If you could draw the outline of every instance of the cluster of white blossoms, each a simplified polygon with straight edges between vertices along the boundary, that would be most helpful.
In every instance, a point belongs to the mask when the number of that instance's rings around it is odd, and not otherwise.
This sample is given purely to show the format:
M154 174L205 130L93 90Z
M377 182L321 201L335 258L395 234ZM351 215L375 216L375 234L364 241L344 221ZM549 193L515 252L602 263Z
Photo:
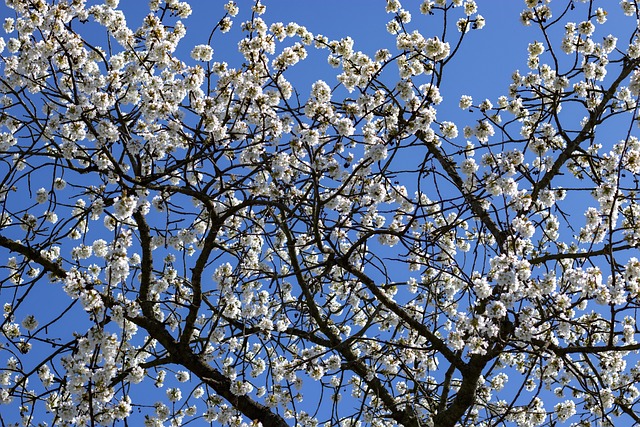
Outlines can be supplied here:
M479 425L504 422L525 426L573 422L586 426L610 423L639 412L640 359L635 316L640 304L640 262L633 254L640 241L638 102L640 94L640 40L634 20L637 2L624 0L608 11L585 0L555 6L548 0L526 0L520 21L540 33L522 49L523 71L515 71L504 95L489 99L460 95L444 84L467 38L487 24L474 0L424 0L413 10L398 0L385 1L387 44L368 54L349 36L334 41L297 23L267 22L267 2L226 2L207 39L183 51L191 5L177 0L152 0L139 28L130 28L117 0L87 6L84 1L7 0L13 15L3 21L6 37L0 37L0 153L4 177L0 189L0 246L6 256L0 286L4 313L1 334L8 359L0 373L0 402L16 425L116 425L122 421L153 426L206 422L232 426L281 425L314 426ZM337 75L318 75L308 88L296 86L294 68L323 56ZM238 64L221 58L233 30L240 32ZM46 310L33 310L41 287L54 295ZM96 28L107 35L108 46L95 45ZM303 400L318 393L312 412Z

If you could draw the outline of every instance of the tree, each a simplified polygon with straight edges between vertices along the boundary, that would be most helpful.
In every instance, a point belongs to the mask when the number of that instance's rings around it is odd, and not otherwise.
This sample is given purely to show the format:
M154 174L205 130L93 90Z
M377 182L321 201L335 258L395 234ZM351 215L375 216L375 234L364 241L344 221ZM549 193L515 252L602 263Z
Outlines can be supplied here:
M627 425L640 422L640 363L636 321L640 300L640 262L636 256L640 235L638 111L640 50L638 3L626 0L606 11L589 1L526 0L521 22L537 30L538 40L528 45L528 70L514 73L506 95L479 102L463 95L458 112L445 108L443 83L464 42L486 24L473 0L408 2L387 1L388 29L396 41L371 55L355 50L351 38L333 41L296 24L265 23L263 3L246 4L241 15L233 2L226 4L207 41L180 60L178 47L191 7L176 0L153 0L140 28L130 30L116 0L89 6L82 0L6 0L13 16L5 20L6 39L0 39L1 175L0 245L3 255L0 293L4 308L0 395L2 425L181 425L186 423L225 425L455 426L534 425ZM308 54L324 54L340 74L304 88L287 77ZM215 55L210 44L243 16L242 63L230 64ZM626 15L626 25L607 26L612 14Z

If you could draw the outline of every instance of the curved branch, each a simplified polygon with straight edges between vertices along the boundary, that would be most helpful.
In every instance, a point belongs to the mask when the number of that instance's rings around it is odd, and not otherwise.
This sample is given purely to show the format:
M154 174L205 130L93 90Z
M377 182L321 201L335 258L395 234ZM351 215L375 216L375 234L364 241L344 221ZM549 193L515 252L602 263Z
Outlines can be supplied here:
M476 215L492 234L498 244L500 251L504 251L504 244L506 241L506 233L500 229L496 223L482 206L481 201L472 194L464 190L464 182L461 177L457 172L455 163L444 154L436 145L433 141L428 139L423 131L417 131L416 135L427 147L429 151L438 161L471 208L472 212Z
M619 75L604 94L603 98L594 110L589 115L589 119L578 135L573 140L568 142L567 147L560 153L550 169L545 174L537 184L533 187L531 195L533 202L537 200L540 191L549 186L553 178L558 175L562 166L570 159L572 154L580 145L583 142L592 136L596 126L601 122L600 118L602 114L606 109L609 102L615 95L616 91L620 85L640 64L640 59L636 59L625 63ZM534 207L534 203L530 204Z
M67 274L66 270L57 263L46 258L37 250L33 248L17 242L4 236L0 235L0 246L7 248L12 252L18 253L24 256L28 259L40 264L43 268L54 276L61 279L65 278Z
M245 395L241 396L233 394L231 390L231 380L210 365L200 356L185 348L167 331L161 322L141 316L127 318L137 325L143 328L169 352L171 362L179 364L187 369L208 385L219 395L226 399L231 405L250 419L260 421L264 427L289 427L288 423L279 415L266 406Z

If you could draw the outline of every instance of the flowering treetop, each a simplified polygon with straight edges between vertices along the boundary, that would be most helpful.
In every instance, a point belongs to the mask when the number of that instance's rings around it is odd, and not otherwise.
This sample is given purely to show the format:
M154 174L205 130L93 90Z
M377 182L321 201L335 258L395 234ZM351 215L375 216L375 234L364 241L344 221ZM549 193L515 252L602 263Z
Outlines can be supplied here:
M7 422L22 425L127 425L129 419L150 426L202 423L275 426L425 426L553 425L565 421L587 426L639 422L640 344L635 320L640 300L640 261L633 254L640 240L638 100L640 93L640 44L637 1L608 2L606 11L594 1L526 0L520 22L538 30L525 52L528 69L514 72L502 95L479 101L465 95L455 101L464 115L442 107L449 100L443 86L465 40L486 25L475 0L386 1L392 43L368 55L351 38L332 40L295 23L265 22L266 3L226 4L206 43L193 46L189 59L176 53L192 8L186 2L152 0L139 29L130 28L117 0L90 5L84 0L6 0L5 37L0 38L0 244L4 258L0 286L3 305L0 399ZM324 55L337 74L301 88L288 75L309 54ZM213 40L239 24L242 64L229 64L214 51ZM45 295L57 302L40 313L34 307ZM619 14L626 25L608 28L610 14ZM107 34L104 44L96 44L95 28Z

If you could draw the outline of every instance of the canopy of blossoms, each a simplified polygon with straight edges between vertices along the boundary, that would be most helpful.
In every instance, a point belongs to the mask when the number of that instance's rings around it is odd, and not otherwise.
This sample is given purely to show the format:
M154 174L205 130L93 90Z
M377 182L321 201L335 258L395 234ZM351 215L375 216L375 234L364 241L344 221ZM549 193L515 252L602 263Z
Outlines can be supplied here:
M117 0L6 0L0 61L0 300L4 308L0 337L0 418L2 425L47 426L91 425L364 426L627 425L640 423L640 366L637 318L640 301L640 235L639 172L640 18L637 1L525 0L520 19L537 34L522 54L529 68L514 72L503 93L490 99L452 98L443 88L451 66L466 61L459 48L485 26L478 0L387 0L389 44L372 53L361 52L352 38L332 40L294 23L266 22L267 1L219 4L207 42L189 48L190 56L178 54L192 7L178 0L151 0L139 28L131 28ZM336 72L304 87L288 76L310 55L322 55ZM238 63L219 56L212 46L223 33L240 28Z

